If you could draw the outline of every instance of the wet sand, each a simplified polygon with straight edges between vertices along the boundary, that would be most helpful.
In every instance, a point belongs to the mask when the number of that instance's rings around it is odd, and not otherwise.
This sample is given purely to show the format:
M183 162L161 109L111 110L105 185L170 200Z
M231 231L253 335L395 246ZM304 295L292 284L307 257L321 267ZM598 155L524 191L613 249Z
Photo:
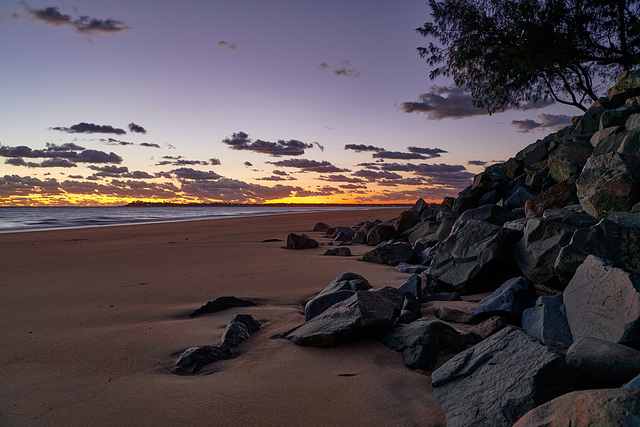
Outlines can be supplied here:
M321 242L328 241L312 231L316 222L348 226L367 220L394 218L402 209L375 209L363 211L343 211L51 231L0 234L0 426L63 425L205 425L228 426L238 425L273 426L279 425L424 426L444 425L444 414L431 393L430 378L426 373L404 367L400 354L369 338L332 349L301 347L275 336L304 322L303 304L340 274L350 271L361 274L376 287L401 285L408 276L390 267L357 261L366 246L352 246L353 258L322 256L327 247L295 251L281 249L285 242L261 242L273 238L285 240L288 232L305 233ZM225 324L236 313L249 313L261 322L262 329L240 345L231 359L209 365L194 375L182 376L170 372L179 354L189 347L218 343ZM238 308L192 318L187 315L208 301L227 294L256 302L258 307Z

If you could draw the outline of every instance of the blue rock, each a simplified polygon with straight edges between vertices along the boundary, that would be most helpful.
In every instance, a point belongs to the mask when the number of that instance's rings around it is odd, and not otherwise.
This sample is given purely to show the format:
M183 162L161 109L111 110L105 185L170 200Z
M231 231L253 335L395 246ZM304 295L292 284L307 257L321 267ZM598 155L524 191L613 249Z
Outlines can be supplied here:
M574 341L567 320L562 295L556 295L554 296L543 296L538 299L535 306L524 311L522 317L522 327L528 334L538 339L547 345L562 350L568 349Z
M494 316L503 316L512 324L520 325L522 318L522 313L528 308L532 307L535 303L537 298L533 283L524 276L520 276L506 281L493 293L481 301L478 306L472 309L471 313L482 320Z

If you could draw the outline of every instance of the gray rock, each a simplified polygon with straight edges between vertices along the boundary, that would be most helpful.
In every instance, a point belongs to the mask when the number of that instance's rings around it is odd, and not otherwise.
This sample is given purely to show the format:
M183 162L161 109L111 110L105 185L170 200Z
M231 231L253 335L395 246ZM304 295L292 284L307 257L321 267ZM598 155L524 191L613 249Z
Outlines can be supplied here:
M457 292L452 292L450 293L443 293L429 294L428 296L424 297L424 301L426 302L431 301L442 301L446 302L455 301L462 301L462 299L459 293Z
M414 253L413 249L409 243L405 242L385 242L362 254L361 261L370 262L395 266L402 262L408 262L413 257Z
M428 208L428 206L426 202L421 198L419 198L409 210L415 212L419 215L421 215L424 210Z
M542 296L538 298L535 306L525 310L522 316L522 327L528 334L538 339L545 344L560 350L565 350L569 348L573 342L573 338L566 317L562 295L555 295L553 296Z
M563 144L549 155L548 164L551 176L555 181L560 182L579 174L593 151L593 147L590 142L586 140L579 139L573 141L567 142Z
M462 426L511 426L528 411L550 400L571 390L574 379L560 356L518 328L506 327L485 340L457 355L433 372L432 377L433 392L445 412L447 425L451 427Z
M416 224L420 222L420 215L415 211L410 210L408 211L401 212L396 221L395 227L398 234L400 234L416 225Z
M523 216L515 213L508 209L492 204L488 204L477 208L465 211L455 222L451 231L453 234L464 225L468 221L473 220L484 221L494 225L501 226L506 222L515 220Z
M591 227L576 230L569 244L561 249L554 265L554 271L562 283L569 283L576 270L584 261L588 255L593 255L610 260L632 272L640 272L640 253L638 249L640 242L640 227L634 225L632 221L622 221L618 223L607 219L602 219L599 223Z
M334 236L334 241L348 241L352 240L355 236L355 230L349 227L339 226L340 227L336 227L335 226L333 238Z
M236 314L231 319L223 331L222 335L221 346L224 347L234 348L260 329L260 324L251 315L245 314Z
M401 262L395 267L398 272L414 274L415 273L419 274L428 269L428 267L422 264L410 264L403 262Z
M526 216L542 215L545 210L552 209L562 208L579 202L576 195L575 178L571 177L550 187L542 193L528 200L525 204L525 212Z
M459 333L449 326L434 319L426 318L421 318L409 324L396 327L381 336L381 341L391 349L402 353L403 361L407 367L428 370L433 369L439 357L443 355L460 352L466 347L463 339Z
M314 227L313 231L321 232L325 232L330 228L332 228L327 224L322 222L318 222Z
M349 248L345 247L341 247L337 248L331 249L326 250L324 254L322 255L331 256L351 256L352 254Z
M543 218L547 220L568 225L577 228L584 228L592 226L596 224L598 220L590 215L582 211L581 205L572 205L574 206L569 206L559 209L549 209L544 211Z
M317 241L308 237L307 235L303 234L299 235L292 233L290 233L287 238L286 248L295 250L313 248L320 246Z
M365 337L382 329L392 327L399 315L404 301L404 294L398 289L386 287L378 290L358 291L349 298L332 306L319 315L286 333L283 337L299 345L323 347L327 348L336 346L341 343Z
M522 187L518 186L508 193L505 198L502 206L507 209L513 209L525 206L527 200L535 196Z
M605 217L605 211L630 211L633 205L637 202L640 195L640 182L638 178L638 170L640 163L637 157L624 155L616 153L609 153L589 158L580 176L576 182L577 196L585 212L597 218Z
M622 388L633 389L640 389L640 374L636 376L635 377L625 384L624 384Z
M367 244L371 246L376 246L383 242L397 238L397 233L395 227L391 225L387 224L378 224L371 229L367 235Z
M308 321L322 313L332 306L349 298L354 295L356 291L352 290L340 290L333 292L316 296L305 305L305 321Z
M409 234L407 238L410 243L413 244L420 239L431 234L435 234L438 230L440 223L433 221L425 221L418 226L414 231Z
M536 283L544 284L557 280L554 271L554 266L560 250L570 242L576 227L561 222L557 222L538 217L533 217L526 223L522 239L515 244L514 251L514 257L517 264L527 278Z
M601 340L596 338L580 338L568 349L565 362L576 371L584 383L591 388L618 388L640 374L640 351L628 347L623 345Z
M469 331L468 335L475 337L474 342L475 343L479 342L485 339L503 329L508 326L508 324L505 318L500 316L495 316L486 320L475 326Z
M539 140L529 145L522 150L516 154L515 159L522 161L524 165L529 166L540 162L548 158L548 151L547 144L543 140Z
M565 426L635 426L640 425L640 390L616 389L603 389L599 390L587 390L571 392L555 399L530 411L517 422L513 427Z
M640 346L640 276L616 267L610 262L594 256L589 255L578 269L563 293L567 319L574 340L591 337L626 345L636 348Z
M444 218L441 222L434 236L434 240L440 242L446 239L450 235L454 222L448 218Z
M441 281L452 286L462 294L468 294L488 289L494 288L507 278L513 276L517 269L512 255L513 247L523 234L517 231L500 227L484 221L469 220L464 223L447 238L432 249L432 259L428 273Z
M413 273L399 288L401 291L412 296L416 301L420 301L422 296L421 293L421 289L422 281L420 275Z
M495 316L503 316L510 322L520 326L523 311L528 308L532 307L535 303L537 298L535 288L532 282L525 277L521 276L509 280L504 283L493 293L485 298L475 307L471 310L471 314L481 319L485 319Z
M479 323L479 319L469 313L463 311L448 307L443 306L435 309L434 312L435 316L439 319L445 321L456 323L471 324L475 324Z
M340 275L322 290L318 295L319 296L343 290L348 290L355 291L372 289L371 284L362 276L358 274L349 272Z
M529 218L524 217L526 218L521 218L511 221L506 222L503 226L505 228L523 232L529 219Z

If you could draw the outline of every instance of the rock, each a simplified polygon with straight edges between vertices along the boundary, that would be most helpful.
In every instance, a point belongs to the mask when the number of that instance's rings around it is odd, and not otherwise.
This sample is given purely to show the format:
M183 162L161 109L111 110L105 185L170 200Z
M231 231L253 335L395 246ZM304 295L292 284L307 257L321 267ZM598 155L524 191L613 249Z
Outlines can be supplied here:
M536 283L545 284L557 280L554 271L554 266L560 250L570 242L576 227L563 223L536 217L529 219L525 227L522 239L515 244L514 251L514 257L518 266L526 277Z
M554 272L563 283L568 283L577 269L590 254L612 261L630 271L640 273L640 253L637 249L640 241L640 226L635 225L634 221L613 216L609 219L603 219L597 224L591 227L576 230L569 244L561 249L554 265Z
M512 181L516 177L520 175L524 172L524 165L523 161L512 157L505 162L501 165L501 169Z
M438 242L440 242L446 239L450 234L454 223L450 220L451 219L446 218L441 221L441 222L435 234L434 239Z
M525 204L525 212L526 216L541 215L545 211L549 209L556 209L571 205L578 203L576 193L575 178L571 177L554 185L542 193L528 200Z
M543 140L539 140L529 145L522 150L516 154L515 159L521 161L524 165L529 166L540 162L548 158L548 151L547 144Z
M412 274L415 273L419 274L428 269L428 267L422 264L409 264L405 262L401 262L396 266L396 270L402 273L408 273Z
M318 222L314 227L313 231L318 232L325 232L331 228L328 224L322 222Z
M523 216L514 213L510 210L493 204L487 204L489 205L484 205L478 208L467 210L458 218L454 224L451 232L454 233L465 223L470 220L484 221L501 227L506 222L515 220Z
M564 291L563 296L568 323L574 340L591 337L626 345L636 348L640 347L640 276L616 267L610 262L595 256L589 255L576 271L574 276Z
M452 358L432 373L433 392L445 412L448 427L465 426L511 426L528 411L550 400L571 390L574 379L560 356L518 328L509 326Z
M420 301L422 296L421 293L421 288L422 282L421 277L414 273L398 288L406 294L412 295L410 296L417 301Z
M199 315L218 312L230 308L239 307L243 307L256 306L256 304L250 301L237 298L234 296L225 296L219 297L216 300L207 302L207 303L196 310L189 316L191 318Z
M513 247L523 234L517 231L500 227L484 221L479 221L471 219L462 223L459 228L455 227L450 236L442 242L435 246L432 252L432 259L428 273L443 282L453 287L459 292L464 295L495 288L507 278L519 273L512 254Z
M502 227L506 228L522 232L524 232L524 230L528 221L528 218L524 217L526 218L521 218L511 221L506 222Z
M303 234L299 235L292 233L290 233L287 238L287 242L286 249L292 249L296 250L301 249L305 249L318 247L319 245L317 241L308 237L307 235Z
M494 316L482 322L474 327L469 331L468 335L475 337L474 343L480 342L485 339L503 329L508 325L506 319L500 316Z
M534 197L531 193L524 188L519 186L515 187L515 188L508 192L502 204L503 207L507 209L512 209L524 207L526 203L526 201Z
M441 293L431 294L423 298L425 302L432 301L442 301L446 302L457 301L462 301L462 299L459 293L457 292L453 292L449 293Z
M343 290L348 290L355 291L372 289L371 285L364 277L359 274L348 272L342 274L337 277L317 295L320 296Z
M301 325L286 333L283 337L299 345L323 347L333 347L341 343L364 337L383 329L393 326L400 313L404 300L404 294L397 289L386 287L378 290L358 291L348 299L333 305L324 312Z
M551 209L544 211L543 215L544 219L555 222L557 222L577 228L584 228L592 226L596 224L598 220L590 215L582 211L580 205L575 205L573 206L567 206L561 209Z
M396 266L402 262L408 262L413 257L414 252L410 244L406 242L385 242L362 254L361 260L367 262L371 262Z
M630 211L632 207L640 197L640 182L638 175L638 168L640 168L640 159L634 156L628 156L616 153L607 153L599 156L589 158L580 176L576 182L577 196L584 210L589 214L597 218L605 217L605 211Z
M640 351L628 347L623 345L605 341L595 338L582 338L577 340L569 349L566 356L566 363L576 371L584 383L591 388L618 388L640 374Z
M326 252L322 255L333 256L351 256L352 254L349 248L345 247L340 247L338 248L331 249L324 251Z
M419 198L409 210L415 212L420 216L424 210L428 207L427 203L421 198Z
M402 307L401 316L403 312L407 312L411 313L413 318L411 321L422 317L421 309L420 305L419 300L415 298L412 294L405 293L405 299ZM409 322L400 322L398 318L397 323L411 323Z
M573 338L566 317L562 295L555 295L553 296L542 296L538 298L535 306L524 310L522 317L522 327L529 335L538 339L546 345L561 350L565 350L569 348L573 342Z
M367 235L367 244L371 246L376 246L383 242L397 238L397 233L395 227L391 225L387 224L378 224L371 229Z
M435 309L434 312L436 317L444 321L456 323L471 324L475 324L479 323L478 318L466 312L452 308L443 306Z
M531 307L535 304L537 298L535 288L533 283L525 277L521 276L509 280L504 283L494 292L485 298L475 307L471 310L471 314L481 319L486 319L493 316L503 316L512 324L520 325L523 311Z
M305 305L305 321L308 321L322 313L332 306L349 298L354 295L356 291L352 290L340 290L333 292L316 296Z
M588 140L577 139L572 141L565 142L556 150L550 153L548 161L549 172L551 176L555 181L560 182L572 177L577 176L581 171L591 154L594 148Z
M410 210L408 211L401 212L396 221L395 226L397 233L400 234L416 225L416 224L420 222L420 215L415 211Z
M634 426L640 424L640 390L616 389L604 389L600 390L587 390L571 392L555 399L530 411L517 422L513 427L562 426Z
M222 335L221 347L227 347L232 349L251 336L252 334L260 329L260 324L251 315L245 314L235 314L225 328Z
M625 384L624 384L622 388L633 389L640 389L640 375L637 375L637 376Z
M396 351L401 352L404 364L410 368L429 370L433 369L439 357L448 354L461 352L466 347L463 339L459 333L449 326L436 320L428 318L421 318L407 325L402 325L394 328L382 335L381 341L390 348Z
M425 221L420 225L412 232L408 235L407 240L412 244L413 244L420 239L426 236L434 234L439 230L440 223L433 221Z
M600 129L600 118L602 114L606 109L596 103L591 107L585 113L580 119L578 124L575 129L574 133L578 135L582 135L590 138L592 135L594 133Z

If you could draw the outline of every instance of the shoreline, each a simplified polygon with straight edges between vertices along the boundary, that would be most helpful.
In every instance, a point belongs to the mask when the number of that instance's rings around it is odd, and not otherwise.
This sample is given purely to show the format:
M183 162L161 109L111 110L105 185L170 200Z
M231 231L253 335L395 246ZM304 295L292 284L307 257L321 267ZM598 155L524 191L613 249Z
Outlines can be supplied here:
M444 425L444 416L430 390L430 377L423 372L406 369L399 354L370 338L331 349L301 347L274 337L304 322L303 304L341 273L351 271L364 275L374 287L399 286L408 276L388 266L356 261L367 246L351 246L355 257L323 257L325 247L295 251L282 249L288 233L305 233L321 242L328 241L311 231L317 221L336 226L351 226L361 221L392 218L404 209L379 209L328 211L191 221L149 223L121 226L50 230L46 233L0 233L0 328L5 334L0 352L0 425L87 425L209 424L213 418L220 425L346 424L359 425ZM240 345L232 358L206 366L197 375L181 376L169 373L179 353L190 347L218 343L225 324L236 313L250 313L261 323L262 329ZM257 307L237 308L188 319L188 314L208 301L227 294L256 302ZM281 242L261 242L274 237Z

